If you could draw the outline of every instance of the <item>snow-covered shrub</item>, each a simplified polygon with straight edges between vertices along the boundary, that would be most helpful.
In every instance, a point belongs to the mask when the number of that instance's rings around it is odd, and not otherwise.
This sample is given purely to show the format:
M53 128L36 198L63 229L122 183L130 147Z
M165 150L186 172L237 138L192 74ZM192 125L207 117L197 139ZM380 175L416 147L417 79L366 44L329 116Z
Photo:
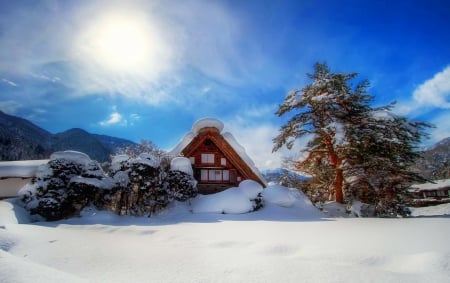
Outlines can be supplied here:
M160 205L166 206L165 196L160 194L160 180L161 171L152 160L143 155L136 158L131 158L127 155L118 155L113 158L110 169L110 174L115 182L115 186L109 195L104 196L104 199L109 201L106 207L120 215L128 214L133 215L139 215L148 214L155 210L155 206Z
M153 155L142 153L137 157L132 158L127 155L118 155L113 158L110 169L110 175L113 178L115 185L111 192L103 197L108 208L113 211L121 215L125 214L136 215L151 215L163 209L173 200L184 201L197 195L196 182L190 174L176 170L166 170L162 168L158 158L155 160Z
M21 192L22 200L25 204L25 208L29 210L31 214L37 214L48 220L57 220L77 214L84 207L94 201L100 189L109 189L112 184L110 180L104 173L96 161L92 161L86 154L80 152L70 151L52 153L49 163L40 166L37 171L36 176L32 184L24 188Z
M170 198L179 201L185 201L191 198L196 197L198 192L196 185L196 180L190 175L184 172L176 170L169 170L166 175L164 181L165 185L167 188Z

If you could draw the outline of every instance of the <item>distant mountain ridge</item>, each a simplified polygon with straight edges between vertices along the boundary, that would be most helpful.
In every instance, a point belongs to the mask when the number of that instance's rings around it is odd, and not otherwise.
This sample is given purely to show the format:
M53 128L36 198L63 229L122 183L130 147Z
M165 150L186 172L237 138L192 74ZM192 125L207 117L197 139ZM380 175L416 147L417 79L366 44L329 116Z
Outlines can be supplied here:
M100 162L108 161L111 154L113 154L120 148L136 145L134 142L124 139L103 135L92 134L82 129L77 128L71 129L61 133L53 134L35 125L31 122L25 119L15 116L6 114L0 110L0 161L44 159L49 157L52 152L64 150L74 150L83 152L89 155L91 158Z
M416 163L413 169L419 172L428 178L433 180L446 179L450 178L450 136L440 141L426 150L422 152L422 156Z

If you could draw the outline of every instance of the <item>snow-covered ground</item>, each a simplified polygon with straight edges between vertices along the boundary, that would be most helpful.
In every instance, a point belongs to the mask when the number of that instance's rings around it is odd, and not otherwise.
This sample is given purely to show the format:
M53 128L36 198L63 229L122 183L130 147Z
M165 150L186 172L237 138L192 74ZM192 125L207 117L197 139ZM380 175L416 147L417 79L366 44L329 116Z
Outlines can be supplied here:
M29 218L26 212L12 200L0 201L0 282L247 282L437 282L450 282L450 219L438 214L448 214L450 205L435 207L433 212L417 209L413 215L436 215L434 217L399 219L353 218L331 218L318 210L303 196L287 189L279 188L264 193L265 207L255 212L242 214L208 213L197 204L207 208L205 197L192 201L191 207L186 203L174 203L165 213L153 218L120 216L90 208L83 211L82 217L55 222L27 223ZM239 198L243 195L236 191L232 194Z

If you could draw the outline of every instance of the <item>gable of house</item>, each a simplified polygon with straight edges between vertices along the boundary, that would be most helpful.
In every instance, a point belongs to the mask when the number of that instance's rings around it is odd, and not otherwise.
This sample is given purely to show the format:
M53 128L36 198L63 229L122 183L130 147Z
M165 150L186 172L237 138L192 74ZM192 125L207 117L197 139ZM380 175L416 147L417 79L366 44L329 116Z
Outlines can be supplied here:
M198 185L199 192L205 194L218 192L231 187L237 186L243 180L248 179L253 180L259 183L263 186L266 186L265 181L251 160L246 154L242 147L238 144L230 133L222 134L223 125L219 120L207 118L197 121L194 125L192 129L172 152L172 154L181 155L190 159L193 168L194 178L198 181Z

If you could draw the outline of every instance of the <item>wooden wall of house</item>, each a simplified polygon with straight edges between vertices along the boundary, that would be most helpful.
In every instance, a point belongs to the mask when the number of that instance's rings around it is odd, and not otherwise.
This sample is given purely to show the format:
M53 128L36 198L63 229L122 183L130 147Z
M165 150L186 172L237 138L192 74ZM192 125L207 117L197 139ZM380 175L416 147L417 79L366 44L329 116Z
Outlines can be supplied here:
M217 167L231 169L235 169L231 163L227 160L225 156L216 145L209 140L208 139L197 148L191 156L187 156L188 158L193 157L195 158L194 167ZM207 154L214 154L214 163L208 163L210 162L204 163L202 161L202 157L201 155L206 153ZM222 158L225 158L225 166L222 162Z
M225 156L219 148L210 140L206 139L202 144L198 146L190 156L185 156L185 157L194 159L193 162L194 176L198 182L198 188L200 193L207 194L222 191L230 187L237 186L243 177L228 159ZM217 181L218 180L209 181L211 180L206 181L201 178L201 169L216 170L224 170L228 171L228 175L227 180ZM205 162L202 158L202 154L208 154L213 155L213 163L211 159L209 159Z

